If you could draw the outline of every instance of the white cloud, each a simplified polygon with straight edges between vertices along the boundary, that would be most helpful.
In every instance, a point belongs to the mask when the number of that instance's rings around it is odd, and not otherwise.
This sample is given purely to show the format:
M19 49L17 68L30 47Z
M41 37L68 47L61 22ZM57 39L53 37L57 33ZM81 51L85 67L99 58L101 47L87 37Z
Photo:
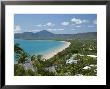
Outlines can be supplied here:
M16 26L15 27L14 32L17 33L22 33L21 27L18 25Z
M88 23L88 20L83 20L76 18L72 18L71 21L72 22L75 24L77 24Z
M76 24L81 24L83 22L81 20L76 18L72 18L71 21L72 22Z
M69 22L63 22L60 24L65 26L69 25Z
M41 30L35 29L32 30L27 31L30 32L34 32L32 33L38 32Z
M63 29L57 29L60 30L65 30Z
M44 27L47 25L44 25L46 24L42 25Z
M40 24L34 26L41 27L43 26Z
M77 30L75 29L70 29L73 30Z
M53 31L61 31L65 29L48 29L46 30Z
M90 21L86 20L82 20L83 23L88 23Z
M54 24L50 22L46 23L46 26L54 26Z
M78 28L82 26L80 25L79 25L75 27L77 27Z
M97 20L93 20L93 24L97 24Z
M48 22L44 24L39 24L34 26L41 27L47 27L45 26L49 27L47 26L52 26L56 25L50 22Z
M90 26L87 26L91 28L96 26L92 25L89 25Z
M52 31L54 29L48 29L46 30Z

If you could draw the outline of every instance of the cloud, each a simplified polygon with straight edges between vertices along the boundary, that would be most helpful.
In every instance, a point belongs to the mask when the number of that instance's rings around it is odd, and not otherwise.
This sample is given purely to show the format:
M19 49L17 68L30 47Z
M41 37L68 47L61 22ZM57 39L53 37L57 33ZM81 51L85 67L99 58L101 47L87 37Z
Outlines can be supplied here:
M92 25L89 25L90 26L87 26L91 28L96 26Z
M69 22L63 22L60 24L65 26L69 25Z
M77 27L78 28L82 26L80 25L79 25L75 27Z
M18 25L16 26L15 27L14 32L17 33L22 33L21 27Z
M43 26L40 24L34 26L41 27Z
M97 24L97 20L93 20L93 24Z
M27 31L30 32L34 32L32 33L38 32L41 30L35 29L32 30Z
M61 31L65 29L57 29Z
M70 29L73 30L77 30L75 29Z
M76 24L81 24L83 22L81 20L76 18L72 18L71 21L72 22Z
M61 31L65 29L48 29L46 30L53 31Z
M56 25L50 22L48 22L44 24L39 24L34 26L41 27L48 27Z
M44 25L46 24L42 25L44 27L47 25Z
M86 20L82 20L83 23L88 23L90 21Z
M54 29L48 29L46 30L52 31Z
M50 22L46 23L46 26L54 26L54 24Z
M77 24L87 23L89 21L87 20L83 20L76 18L72 18L71 21L72 23Z

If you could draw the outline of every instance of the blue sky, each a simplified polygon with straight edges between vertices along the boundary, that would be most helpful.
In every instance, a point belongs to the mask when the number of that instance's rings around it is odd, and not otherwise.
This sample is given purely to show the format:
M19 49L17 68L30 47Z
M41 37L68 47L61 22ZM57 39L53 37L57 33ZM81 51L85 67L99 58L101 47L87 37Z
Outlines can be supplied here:
M97 30L97 15L95 14L15 14L14 19L14 32L16 33L31 32L38 32L42 30L47 30L53 33L58 34L74 34L78 33L91 32L96 32Z

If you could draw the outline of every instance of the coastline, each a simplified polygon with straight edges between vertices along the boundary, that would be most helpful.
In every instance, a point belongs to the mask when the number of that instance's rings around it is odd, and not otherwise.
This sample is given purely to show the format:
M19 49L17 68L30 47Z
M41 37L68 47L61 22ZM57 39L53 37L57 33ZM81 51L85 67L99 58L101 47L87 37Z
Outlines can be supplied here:
M47 60L53 57L55 55L62 51L70 46L71 43L66 41L57 41L58 42L62 43L63 45L57 47L51 50L47 51L41 54L43 59L44 58L45 60ZM16 64L16 61L14 60L14 64ZM49 40L49 41L54 41L54 40ZM35 54L38 55L38 54ZM55 41L56 41L56 40ZM40 54L39 54L40 55Z
M63 41L59 41L64 43L65 44L61 47L56 49L52 52L50 54L50 52L44 55L43 54L43 58L45 58L47 60L51 58L58 53L69 47L71 43L69 42Z

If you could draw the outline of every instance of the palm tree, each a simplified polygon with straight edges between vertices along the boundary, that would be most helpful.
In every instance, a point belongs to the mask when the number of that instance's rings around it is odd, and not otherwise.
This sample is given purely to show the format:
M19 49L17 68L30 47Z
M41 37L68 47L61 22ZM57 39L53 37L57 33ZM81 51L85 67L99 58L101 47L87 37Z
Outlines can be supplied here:
M37 59L36 55L32 55L31 57L31 61L35 71L36 74L37 72L37 70L38 60L35 59Z
M18 63L20 63L24 64L26 60L27 62L28 58L28 54L25 52L24 52L20 54L18 59Z
M24 51L20 46L20 44L16 43L14 46L14 52L18 54L22 53Z
M40 61L41 61L42 57L42 55L37 55L37 60Z
M23 63L21 64L26 63L24 62L28 59L29 55L19 46L21 45L17 43L14 45L14 49L15 55L18 60L17 59L18 63Z
M31 57L31 61L35 61L37 59L36 55L32 55Z

